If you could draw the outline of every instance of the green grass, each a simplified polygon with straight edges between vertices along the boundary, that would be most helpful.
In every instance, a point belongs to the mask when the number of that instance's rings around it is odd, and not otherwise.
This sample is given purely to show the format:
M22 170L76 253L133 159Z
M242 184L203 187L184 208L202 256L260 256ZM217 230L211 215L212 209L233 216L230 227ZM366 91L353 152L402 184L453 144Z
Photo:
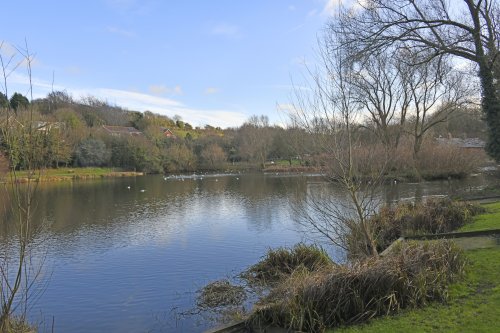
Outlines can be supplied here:
M459 230L462 231L473 231L495 229L500 229L500 202L494 202L496 203L487 204L483 206L487 209L487 213L479 215L474 218L474 223L466 225Z
M466 255L470 262L465 279L461 282L450 286L449 295L449 300L447 304L434 304L428 307L420 309L406 310L397 315L378 318L366 324L331 330L330 332L352 333L357 332L404 332L408 331L415 332L498 332L500 313L500 247L467 251ZM460 229L462 231L468 231L492 229L500 228L500 202L484 205L488 212L475 217L474 222Z
M41 178L42 181L52 181L59 180L93 178L115 176L130 176L135 175L135 173L115 168L109 168L90 167L86 168L69 168L47 169L41 170L40 172L36 171L32 174L32 179L37 179ZM17 180L28 179L28 172L24 171L17 171L16 176ZM4 181L10 181L11 177L7 176Z
M470 261L466 278L461 282L450 286L450 298L448 304L435 304L425 308L403 311L399 315L377 318L366 324L333 330L329 332L351 333L356 332L498 332L498 318L500 318L500 282L498 278L500 274L500 247L468 251L466 255Z
M274 165L281 166L290 166L290 164L289 160L281 159L283 160L274 160ZM297 159L292 159L292 163L291 166L301 166L301 161ZM269 164L268 162L267 164Z

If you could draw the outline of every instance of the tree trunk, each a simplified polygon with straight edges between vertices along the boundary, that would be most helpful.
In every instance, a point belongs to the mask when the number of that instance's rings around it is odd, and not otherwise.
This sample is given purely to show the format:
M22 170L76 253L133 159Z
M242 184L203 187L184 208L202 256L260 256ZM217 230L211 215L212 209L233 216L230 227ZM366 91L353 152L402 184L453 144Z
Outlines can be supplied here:
M480 66L479 75L481 80L482 92L482 107L485 114L489 132L488 141L486 148L486 150L490 156L494 158L498 162L500 162L500 100L495 89L493 73L487 64L483 63Z

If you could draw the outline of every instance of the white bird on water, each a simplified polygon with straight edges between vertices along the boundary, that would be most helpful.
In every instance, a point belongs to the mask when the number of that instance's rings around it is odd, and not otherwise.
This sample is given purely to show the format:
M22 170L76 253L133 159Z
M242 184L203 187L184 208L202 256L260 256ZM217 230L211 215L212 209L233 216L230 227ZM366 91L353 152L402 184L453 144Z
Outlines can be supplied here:
M132 188L129 186L127 186L127 189L130 190Z
M145 192L145 190L143 189L141 189L140 192Z

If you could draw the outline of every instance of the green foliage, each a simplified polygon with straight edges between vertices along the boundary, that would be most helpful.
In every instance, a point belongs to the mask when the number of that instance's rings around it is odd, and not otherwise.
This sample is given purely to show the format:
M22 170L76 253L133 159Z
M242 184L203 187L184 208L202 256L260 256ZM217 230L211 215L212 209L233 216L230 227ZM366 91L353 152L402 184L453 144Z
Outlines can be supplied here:
M483 206L486 212L475 217L472 223L464 226L459 231L476 231L481 230L500 229L500 202L495 203L487 204Z
M0 93L0 108L8 108L9 104L9 101L5 94L4 95L1 91Z
M11 108L17 112L20 109L25 109L27 108L29 104L29 100L24 96L21 94L16 92L11 96L10 103Z
M357 262L327 270L309 273L303 271L297 274L293 274L285 281L272 290L256 307L250 321L257 325L270 323L287 329L311 332L321 332L330 327L363 322L374 317L398 312L400 309L420 307L435 301L446 301L448 294L448 287L451 282L462 276L465 264L464 256L452 242L446 241L420 243L412 242L403 244L387 257Z
M149 173L157 173L162 171L161 158L160 153L158 148L144 138L140 137L116 137L111 140L111 164L114 166L120 167L131 170L141 171Z
M498 279L500 272L500 247L485 249L481 249L465 252L466 257L469 263L464 281L450 285L448 302L444 304L433 304L426 308L404 311L396 316L387 316L373 320L367 324L340 329L336 329L332 332L352 333L357 332L383 333L388 332L488 332L498 332L498 319L500 315L500 283Z
M482 109L486 116L486 122L488 126L489 133L488 142L486 148L488 154L498 162L500 162L500 99L499 92L496 91L494 81L500 79L500 70L497 70L495 78L494 73L488 66L482 65L479 70L479 75L481 80L482 92Z
M196 157L192 150L183 143L175 143L167 149L165 153L165 171L170 172L193 171L196 167Z
M75 152L75 161L77 165L85 167L90 166L103 166L109 163L110 157L110 152L103 141L98 139L92 138L88 138L80 142Z
M100 126L104 124L104 121L100 118L95 113L91 112L87 112L83 114L83 118L85 121L88 127L96 127Z
M54 149L54 144L59 144L50 137L47 132L35 130L26 124L23 124L18 121L11 125L8 132L2 132L2 149L7 153L11 167L17 170L32 169L36 170L41 168L50 167L52 161L51 156L51 150Z

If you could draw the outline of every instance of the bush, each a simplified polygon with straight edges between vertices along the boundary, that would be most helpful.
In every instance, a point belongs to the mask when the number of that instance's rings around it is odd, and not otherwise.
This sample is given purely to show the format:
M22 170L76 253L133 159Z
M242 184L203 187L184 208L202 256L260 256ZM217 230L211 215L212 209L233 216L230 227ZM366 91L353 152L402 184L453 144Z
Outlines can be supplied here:
M75 161L78 165L83 167L92 166L104 166L109 162L111 154L107 148L104 142L98 139L88 138L80 142L75 152Z
M297 244L293 248L289 249L285 248L271 249L261 261L249 268L241 274L243 278L252 284L266 286L270 286L285 280L298 270L304 270L308 272L318 271L324 268L330 268L335 265L323 249L314 245Z
M290 329L311 332L321 332L330 327L362 322L376 316L394 313L401 309L422 306L432 301L445 301L447 297L447 286L463 273L465 261L461 251L450 241L435 241L422 243L411 242L400 244L390 255L383 258L367 260L318 272L297 271L271 291L269 295L257 304L249 320L252 326L260 326L264 323L276 325Z
M484 208L476 204L446 199L430 199L419 203L407 202L401 203L394 207L388 206L382 207L379 212L370 219L370 223L376 237L377 250L381 251L388 247L395 240L402 236L408 236L418 234L433 234L451 232L467 224L472 222L473 216L484 211ZM356 256L355 250L351 255Z

